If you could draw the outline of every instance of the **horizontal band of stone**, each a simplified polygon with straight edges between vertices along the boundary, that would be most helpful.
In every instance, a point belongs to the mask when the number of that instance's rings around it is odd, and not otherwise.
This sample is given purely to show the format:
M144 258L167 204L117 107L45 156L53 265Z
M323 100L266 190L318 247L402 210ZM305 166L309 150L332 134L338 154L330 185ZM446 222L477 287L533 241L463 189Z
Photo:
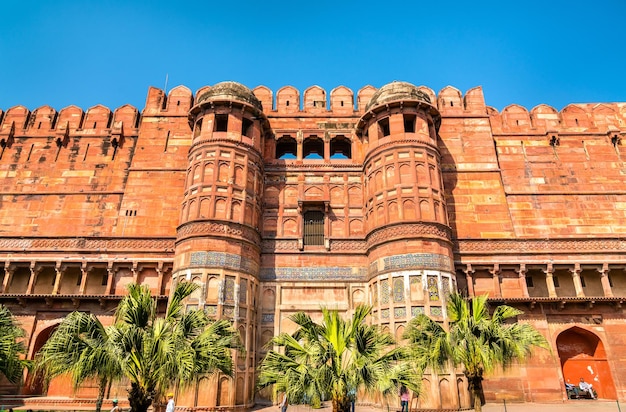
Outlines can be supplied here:
M451 243L451 232L450 228L442 224L433 222L427 222L411 223L401 222L395 224L383 226L372 231L367 235L366 240L368 249L383 243L394 240L398 240L413 239L422 237L429 238L437 238Z
M110 238L12 238L0 238L0 251L20 252L25 251L29 252L38 251L61 251L76 252L80 251L125 252L139 252L143 251L150 252L174 252L175 243L175 239L171 238L122 238L120 239Z
M259 233L250 227L232 222L224 221L204 220L202 221L194 221L185 223L179 226L177 230L177 243L184 239L203 236L210 237L214 236L219 237L237 238L246 241L254 246L259 247L261 243L261 238Z
M454 249L455 253L464 254L487 254L492 255L496 253L505 254L521 254L530 253L534 254L557 253L573 253L588 252L604 253L612 251L617 252L622 252L626 251L626 239L619 239L613 238L597 239L556 239L552 240L548 239L536 240L510 239L494 240L496 239L484 240L459 240L454 242Z
M189 149L189 153L191 153L199 147L205 146L209 146L218 145L224 147L224 143L233 147L239 147L242 152L246 152L254 157L252 160L256 165L260 165L264 164L261 162L262 156L254 146L250 144L246 143L242 141L229 139L202 139L204 140L199 140L193 143Z
M339 280L343 281L347 280L364 281L366 278L366 268L334 267L281 267L277 268L262 268L260 272L260 279L265 281L276 280L322 280L326 281L333 280Z
M348 252L352 251L356 253L362 254L367 252L367 249L365 240L357 239L334 239L330 238L330 252L337 251ZM272 240L264 240L262 243L262 253L274 253L284 251L295 252L299 250L298 239L276 239Z
M259 269L258 264L250 259L243 257L239 255L222 252L200 251L191 253L190 264L191 267L201 267L224 268L247 273L257 277Z
M373 262L370 266L369 275L372 276L380 272L384 272L392 270L423 269L431 269L451 272L453 265L451 259L447 256L439 254L421 253L408 254L396 255L383 258L383 269L379 271L377 262Z

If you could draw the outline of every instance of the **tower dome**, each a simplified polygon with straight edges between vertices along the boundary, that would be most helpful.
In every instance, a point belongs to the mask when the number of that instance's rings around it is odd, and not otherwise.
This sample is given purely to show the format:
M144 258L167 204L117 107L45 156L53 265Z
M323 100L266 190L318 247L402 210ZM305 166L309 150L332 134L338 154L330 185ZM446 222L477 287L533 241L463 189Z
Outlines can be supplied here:
M417 100L432 105L432 103L428 95L420 90L412 84L407 82L395 81L382 86L379 90L377 90L374 94L366 107L366 112L373 108L380 105L396 101L407 100Z
M209 90L198 97L196 103L198 105L209 102L232 101L238 101L254 107L259 110L262 110L262 105L250 89L239 83L231 81L227 81L225 82L217 83Z

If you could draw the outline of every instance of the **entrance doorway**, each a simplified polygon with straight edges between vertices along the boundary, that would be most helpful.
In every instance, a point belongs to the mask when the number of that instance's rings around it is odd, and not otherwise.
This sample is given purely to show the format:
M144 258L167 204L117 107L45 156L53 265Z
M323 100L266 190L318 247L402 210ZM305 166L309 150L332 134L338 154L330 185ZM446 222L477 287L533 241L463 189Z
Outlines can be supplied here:
M559 334L556 341L563 374L565 381L577 386L581 378L584 378L586 382L591 383L596 391L598 398L609 399L617 399L616 391L603 343L595 334L579 327L572 327Z
M36 376L30 371L27 376L26 383L23 387L22 392L25 395L37 396L41 395L45 395L44 390L44 385L43 380L41 376ZM38 335L34 343L34 347L32 353L34 358L41 348L49 338L54 330L57 328L58 324L49 327L41 331Z

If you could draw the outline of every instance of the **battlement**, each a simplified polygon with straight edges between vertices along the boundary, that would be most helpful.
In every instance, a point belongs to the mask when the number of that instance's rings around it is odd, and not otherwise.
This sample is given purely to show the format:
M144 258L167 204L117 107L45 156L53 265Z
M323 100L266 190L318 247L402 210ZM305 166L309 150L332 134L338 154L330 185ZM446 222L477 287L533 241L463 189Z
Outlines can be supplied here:
M584 133L606 133L613 137L626 132L626 103L602 103L596 104L588 103L586 104L571 104L559 111L550 106L542 104L535 107L529 111L520 105L510 105L503 109L501 113L491 107L486 108L490 119L493 134L519 134L523 135L534 134L550 134L558 138L557 133L577 134Z
M291 86L284 86L275 93L265 86L257 86L252 91L262 105L264 113L268 115L329 116L338 117L345 116L354 117L365 113L367 105L377 89L369 85L362 88L355 94L352 90L344 86L339 86L333 89L328 97L326 90L315 85L308 88L301 94L299 90ZM193 93L187 88L183 86L177 86L166 94L163 90L153 87L149 89L145 107L142 114L150 116L184 116L192 106L197 98L210 90L212 86L204 86ZM440 113L486 115L486 108L482 88L478 87L471 89L463 96L459 90L449 86L444 88L437 94L431 89L425 86L420 86L416 88L427 95L434 106L438 107Z
M122 130L136 134L139 120L139 112L135 107L128 105L121 106L113 112L107 107L100 105L93 106L85 112L76 106L69 106L58 112L50 106L44 105L31 112L25 106L15 106L3 113L0 109L0 137L4 138L22 136L30 136L35 137L69 133L73 135L79 135L86 136L90 135L97 136L113 134L121 134Z

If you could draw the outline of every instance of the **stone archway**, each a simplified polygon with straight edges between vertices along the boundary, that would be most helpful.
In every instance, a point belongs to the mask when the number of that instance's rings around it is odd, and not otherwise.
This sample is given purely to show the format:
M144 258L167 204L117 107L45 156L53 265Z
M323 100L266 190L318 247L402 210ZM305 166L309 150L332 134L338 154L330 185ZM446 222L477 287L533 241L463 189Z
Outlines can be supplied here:
M45 395L44 383L41 376L37 376L30 372L29 372L22 390L23 394L32 396ZM34 359L36 355L57 327L57 323L42 330L37 336L33 344L32 357Z
M603 343L598 336L591 332L579 327L572 327L560 333L557 338L556 342L564 379L575 385L578 383L581 377L592 384L597 393L598 398L611 399L617 399L616 391L606 353Z

